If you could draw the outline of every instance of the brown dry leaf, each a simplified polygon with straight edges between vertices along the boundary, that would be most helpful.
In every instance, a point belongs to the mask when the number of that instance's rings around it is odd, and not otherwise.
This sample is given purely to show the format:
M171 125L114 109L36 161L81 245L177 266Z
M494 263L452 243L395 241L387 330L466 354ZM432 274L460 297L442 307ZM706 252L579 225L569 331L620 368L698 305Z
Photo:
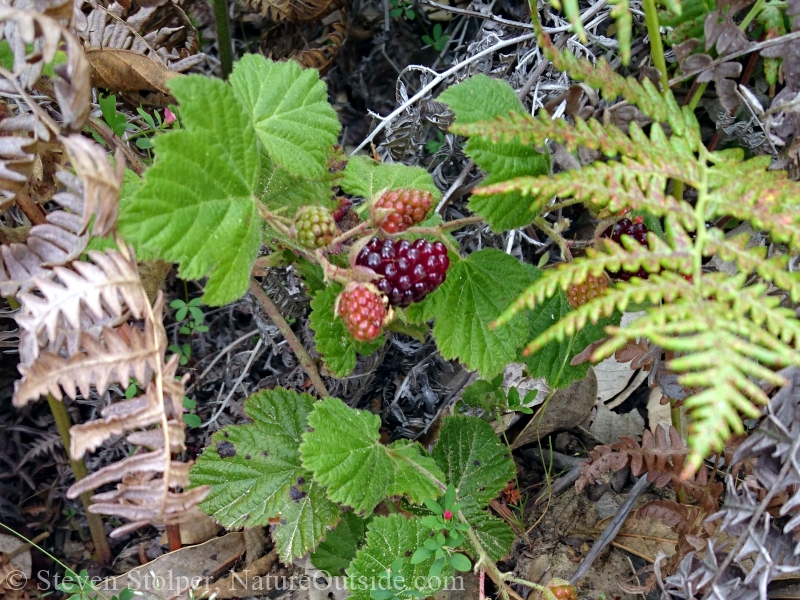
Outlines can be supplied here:
M568 387L557 391L548 402L535 413L529 422L513 442L511 448L515 449L529 443L533 443L555 431L571 429L584 421L589 414L596 402L597 390L597 380L591 368L586 378L573 383Z
M50 133L33 114L24 114L17 116L3 119L0 123L0 130L3 134L0 138L0 213L4 212L13 202L17 194L27 185L28 181L33 173L35 160L39 151L40 141L49 141Z
M661 520L647 516L638 517L634 512L626 519L612 544L616 547L627 551L653 564L653 562L660 551L668 558L674 554L678 537L668 524ZM590 533L594 537L599 536L613 516L609 516L598 522Z
M233 532L200 545L187 547L161 556L154 560L117 577L109 578L98 584L98 591L109 598L128 586L138 591L137 597L141 600L165 600L169 598L188 598L194 583L201 593L207 584L227 572L244 554L245 549L244 534L240 532ZM194 594L195 599L202 596L200 592Z
M157 62L151 58L129 50L108 48L86 50L86 55L92 70L92 85L115 92L131 92L156 91L169 95L168 82L181 74L171 70L162 63Z

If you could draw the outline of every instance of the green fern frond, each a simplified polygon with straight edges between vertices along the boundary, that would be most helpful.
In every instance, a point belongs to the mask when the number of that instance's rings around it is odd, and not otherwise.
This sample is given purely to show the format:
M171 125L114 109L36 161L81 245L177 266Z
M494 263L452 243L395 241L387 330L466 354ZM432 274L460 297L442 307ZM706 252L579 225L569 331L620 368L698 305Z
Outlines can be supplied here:
M745 248L750 239L750 234L744 233L730 239L725 239L724 234L720 229L709 230L710 242L706 248L704 254L710 256L716 253L722 260L735 262L737 267L740 271L748 273L755 272L763 279L772 283L788 292L793 302L800 302L800 273L790 273L786 269L790 258L788 254L775 257L767 258L767 248L763 246L758 246L751 248Z
M532 177L522 177L477 188L472 194L482 196L518 191L524 195L536 197L539 201L534 206L543 206L543 201L557 196L563 199L572 198L586 203L596 209L607 208L614 212L626 207L635 210L646 210L655 216L671 214L678 216L686 227L694 221L694 214L689 204L678 202L664 191L668 177L655 165L626 162L598 163L581 169L580 176L571 171L552 176ZM686 163L677 162L672 166L677 167Z
M585 59L580 59L570 52L560 52L547 35L541 34L537 39L546 57L551 60L555 69L568 72L573 79L584 82L599 90L605 99L611 101L620 97L637 106L643 113L657 122L669 124L673 134L690 139L693 148L699 148L701 141L699 127L692 111L682 109L669 91L663 94L646 78L642 83L631 77L624 77L616 73L604 58L599 59L595 65Z

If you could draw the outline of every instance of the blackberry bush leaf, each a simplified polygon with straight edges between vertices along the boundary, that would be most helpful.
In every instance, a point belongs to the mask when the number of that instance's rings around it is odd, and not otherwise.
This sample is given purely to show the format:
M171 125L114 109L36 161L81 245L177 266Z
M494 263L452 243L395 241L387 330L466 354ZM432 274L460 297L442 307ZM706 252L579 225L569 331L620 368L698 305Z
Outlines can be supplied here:
M280 515L280 522L275 531L275 542L283 562L288 564L293 557L300 557L316 547L318 542L325 537L329 527L333 526L340 518L340 508L328 500L324 488L317 482L306 479L306 484L294 486L294 491L290 490L290 502L285 503Z
M581 379L586 376L590 365L586 362L574 366L570 364L573 358L592 343L605 337L605 326L619 324L620 316L618 312L614 317L601 319L596 323L588 323L576 333L560 341L552 341L534 353L522 359L528 367L530 376L535 378L544 377L551 388L564 388L574 381ZM567 315L571 310L566 294L559 289L555 294L543 302L539 303L528 314L530 326L530 337L534 337L550 328L554 324Z
M523 315L501 327L490 329L490 325L531 282L529 270L513 257L494 249L485 249L474 253L450 266L445 282L416 310L408 312L409 318L425 320L435 318L433 333L441 354L448 359L458 358L471 369L477 369L485 379L501 373L507 363L514 361L528 334L528 321Z
M292 174L290 170L283 166L274 164L270 161L264 169L262 175L259 200L269 209L274 210L285 207L285 215L293 215L299 207L313 205L332 207L331 196L332 178L326 170L323 174L311 177Z
M121 212L118 225L126 239L166 260L180 263L179 275L189 280L208 276L203 302L210 306L221 305L240 298L247 288L249 274L261 242L261 225L254 195L259 175L260 161L255 133L241 104L236 100L230 87L222 81L200 76L189 76L171 80L170 88L181 105L182 129L157 136L154 141L157 160L144 174L144 181Z
M253 424L228 426L214 434L212 443L198 459L190 474L192 486L211 485L211 491L200 508L227 528L267 526L271 517L282 515L275 535L281 557L285 559L306 554L324 537L326 528L333 525L339 518L339 508L327 499L316 482L311 483L311 476L301 465L298 448L303 434L307 427L307 417L314 403L312 396L279 388L260 392L248 397L244 409Z
M491 559L496 561L500 560L509 553L515 539L514 533L506 522L489 513L486 509L479 506L474 502L465 499L462 513L474 530L483 548Z
M444 91L437 100L448 104L456 115L455 127L485 121L492 121L498 117L506 117L511 113L526 114L524 107L511 87L503 81L480 74ZM549 174L550 160L547 153L538 151L530 144L514 139L499 141L486 137L471 137L465 147L466 153L473 159L480 169L489 174L483 184L488 185L523 176L532 176ZM469 205L470 209L484 217L494 231L501 231L532 224L539 207L516 191L486 196L472 196Z
M396 163L379 163L370 158L362 156L355 156L350 158L344 172L344 177L340 183L341 189L349 194L369 199L382 190L415 189L431 192L436 202L441 198L441 193L436 186L430 174L423 167L412 167Z
M341 126L334 110L328 101L326 84L319 80L319 73L313 69L304 70L294 61L274 62L256 54L247 54L240 59L230 78L234 93L249 114L258 136L274 162L282 166L291 174L304 177L320 176L326 171L329 148L336 143Z
M367 521L351 512L343 513L341 520L333 530L329 531L325 539L311 556L312 563L316 568L335 576L344 575L346 569L356 555L358 549L366 538Z
M438 494L438 488L428 475L441 482L442 475L435 462L425 455L420 445L406 442L396 443L387 447L379 442L380 417L368 412L351 409L339 399L329 398L316 403L308 420L310 427L300 448L303 465L314 473L316 480L328 487L327 492L330 499L369 514L379 502L389 495L406 495L412 502L421 503L424 498Z
M433 458L444 473L448 484L452 484L456 489L458 501L470 500L481 508L487 506L500 492L515 475L515 469L508 447L501 443L489 423L479 418L457 415L444 418L438 442L433 451Z
M375 517L368 527L365 545L360 549L347 571L348 581L358 582L350 591L352 600L370 600L370 588L366 585L360 585L361 581L377 583L383 576L385 582L385 573L398 558L408 557L429 538L430 528L422 525L417 518L408 519L398 513L386 517ZM433 582L438 582L440 588L453 573L451 566L446 565L439 577L429 578L428 573L434 558L432 557L415 565L407 558L403 561L400 573L406 585L410 587L416 582L423 582L428 585ZM418 590L426 597L433 596L438 587L425 587Z
M317 350L322 355L329 370L336 377L343 377L349 375L356 366L356 352L362 355L370 355L383 345L384 339L382 335L373 342L359 342L353 339L346 327L344 320L334 315L334 306L337 295L342 291L342 286L338 284L331 284L315 294L311 302L310 327L315 333L314 339Z

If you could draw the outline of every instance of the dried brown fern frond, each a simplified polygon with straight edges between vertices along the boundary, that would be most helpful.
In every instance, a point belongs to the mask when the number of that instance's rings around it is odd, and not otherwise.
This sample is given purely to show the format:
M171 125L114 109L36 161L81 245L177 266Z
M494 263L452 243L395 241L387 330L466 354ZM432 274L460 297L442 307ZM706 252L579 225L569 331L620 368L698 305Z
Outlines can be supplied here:
M341 48L346 36L346 27L341 21L337 21L325 27L318 33L319 28L316 24L300 25L280 25L271 29L265 34L260 43L261 53L274 60L293 59L305 68L314 68L324 75L333 63Z
M50 132L33 114L23 114L3 119L0 123L0 131L3 135L0 139L0 214L13 204L17 194L26 186L33 172L36 158L39 151L40 141L49 141L51 136Z
M127 8L116 1L108 3L83 1L81 5L89 8L86 27L79 34L87 48L130 50L148 57L176 72L183 72L203 61L205 57L199 50L199 41L196 29L182 9L174 2L168 0L158 5L142 6L137 3L127 3Z
M54 68L53 89L61 117L61 127L68 131L81 131L89 115L91 85L89 67L80 42L67 28L54 18L38 12L3 6L0 10L0 23L4 24L0 32L0 40L7 39L14 56L14 64L11 73L0 69L0 90L8 92L23 94L38 82L46 65L53 62L59 49L66 54L66 62ZM72 2L60 2L47 5L51 13L69 24L72 16ZM44 112L36 104L23 96L35 113ZM53 126L48 125L53 133L59 133ZM65 16L68 8L69 15Z
M208 491L203 488L181 491L188 483L189 464L173 460L172 455L185 450L182 411L185 379L176 379L177 359L165 363L167 339L163 324L163 297L159 292L152 306L139 276L134 252L117 236L119 250L91 251L87 262L80 261L91 232L97 236L114 233L124 166L123 156L117 154L114 167L105 151L89 139L76 135L58 138L66 149L76 173L61 172L58 177L68 188L52 198L65 209L49 213L46 224L31 228L26 242L1 247L0 289L7 295L15 294L23 307L15 314L20 330L20 380L15 382L14 403L18 407L48 394L55 399L102 396L113 382L127 386L133 377L145 391L143 395L102 408L100 419L71 427L70 457L77 461L113 436L129 433L128 442L150 449L103 468L73 485L67 493L72 499L107 483L118 482L116 490L96 495L89 512L120 516L133 522L115 530L118 534L146 524L171 525L180 522Z
M319 19L332 12L341 5L340 0L242 0L242 4L260 12L264 16L268 16L275 21L279 22L285 20L293 22L299 22Z
M586 485L594 482L607 474L629 467L634 477L646 473L649 481L657 488L662 488L671 483L676 492L686 493L690 497L703 504L710 500L715 511L718 507L717 502L723 491L723 483L714 481L704 464L692 478L681 478L689 450L673 426L668 431L659 426L654 436L648 429L643 432L641 446L635 439L625 436L620 436L620 444L598 446L591 452L589 462L581 464L581 474L576 483L576 490L580 492Z
M45 224L31 227L26 242L0 246L0 294L7 296L30 291L33 287L35 278L53 278L54 272L47 267L68 263L78 258L85 250L89 240L88 223L94 217L95 221L93 232L98 236L109 230L109 223L115 222L124 163L121 151L116 156L116 169L112 168L102 148L79 135L59 138L66 148L77 171L84 175L84 181L65 170L56 176L67 187L51 199L65 209L48 213Z

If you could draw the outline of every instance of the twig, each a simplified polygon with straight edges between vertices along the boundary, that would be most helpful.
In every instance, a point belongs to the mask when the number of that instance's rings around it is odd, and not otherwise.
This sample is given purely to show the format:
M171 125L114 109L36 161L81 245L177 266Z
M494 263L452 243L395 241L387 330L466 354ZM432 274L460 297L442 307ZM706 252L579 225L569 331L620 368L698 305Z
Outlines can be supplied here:
M273 322L279 329L306 372L320 397L328 397L329 393L313 361L287 322L281 314L279 309L264 291L254 277L251 277L250 290Z
M766 40L752 45L744 49L728 54L713 61L702 68L690 71L668 81L670 86L682 82L703 72L713 68L738 57L773 46L800 39L800 31L796 31L780 37Z
M74 460L70 454L71 439L70 430L72 423L69 414L63 401L56 400L51 394L47 394L46 398L54 419L76 481L80 481L88 476L88 471L84 460ZM112 555L101 516L88 510L91 504L91 492L87 491L80 495L80 499L85 511L85 516L88 523L97 558L98 564L110 564Z
M373 141L378 134L409 107L424 97L433 89L449 77L470 64L505 47L506 47L537 38L535 33L530 33L502 41L464 60L433 78L431 82L421 88L419 92L410 98L381 121L376 127L350 155L355 154Z
M218 352L212 361L200 375L196 378L194 383L185 391L187 395L193 391L197 384L199 382L207 375L217 362L231 350L240 343L259 333L258 328L243 335L232 342L227 346Z
M576 584L585 574L602 551L613 541L633 507L634 502L650 483L647 480L647 475L642 475L631 490L625 502L616 513L615 517L611 520L570 579L571 583Z
M223 401L220 407L210 420L200 426L202 428L208 427L216 422L216 421L225 409L228 403L249 372L253 362L263 344L263 338L260 337L255 347L252 351L244 368L240 376L231 388L230 391Z
M145 164L135 154L128 145L128 144L121 139L103 122L99 119L90 115L88 124L108 145L112 145L122 150L131 168L137 175L142 176L146 168Z

